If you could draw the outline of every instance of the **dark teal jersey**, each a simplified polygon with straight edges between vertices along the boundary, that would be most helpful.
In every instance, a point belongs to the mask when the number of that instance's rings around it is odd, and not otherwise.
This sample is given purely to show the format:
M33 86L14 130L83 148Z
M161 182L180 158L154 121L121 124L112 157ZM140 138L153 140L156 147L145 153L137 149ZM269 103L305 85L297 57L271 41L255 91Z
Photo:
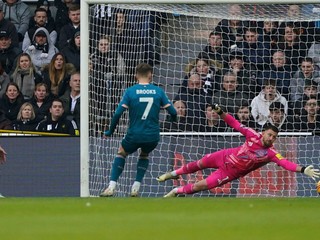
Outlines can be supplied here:
M171 103L164 91L160 88L152 84L137 84L127 89L120 103L120 106L124 104L129 107L129 126L126 138L131 141L142 142L158 141L160 138L159 115L161 108L166 105Z

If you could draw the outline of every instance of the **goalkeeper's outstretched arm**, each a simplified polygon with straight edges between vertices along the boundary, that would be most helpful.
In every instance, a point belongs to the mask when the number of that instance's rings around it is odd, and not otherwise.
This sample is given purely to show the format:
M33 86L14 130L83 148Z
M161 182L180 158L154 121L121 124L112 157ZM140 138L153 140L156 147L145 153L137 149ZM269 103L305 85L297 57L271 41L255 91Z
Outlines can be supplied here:
M214 110L228 125L245 136L248 137L256 136L258 134L254 129L247 127L243 125L238 121L231 115L227 113L224 112L218 104L214 104L213 110L214 108Z
M213 108L216 113L224 120L227 115L221 108L218 104L214 104Z
M313 165L310 165L306 167L297 166L297 167L296 171L299 172L303 173L308 176L312 178L314 180L316 180L316 178L320 178L320 171L319 169L315 169Z
M299 165L282 157L280 153L278 153L273 150L271 151L275 154L269 159L273 162L285 169L292 172L299 172L304 174L310 177L314 180L317 178L320 178L320 171L319 169L315 169L313 165L305 166L307 167L301 166Z
M218 104L214 104L214 106L213 108L216 113L230 126L234 129L240 132L244 135L246 135L246 131L243 131L243 129L241 129L241 125L239 121L237 121L234 117L229 114L224 112Z

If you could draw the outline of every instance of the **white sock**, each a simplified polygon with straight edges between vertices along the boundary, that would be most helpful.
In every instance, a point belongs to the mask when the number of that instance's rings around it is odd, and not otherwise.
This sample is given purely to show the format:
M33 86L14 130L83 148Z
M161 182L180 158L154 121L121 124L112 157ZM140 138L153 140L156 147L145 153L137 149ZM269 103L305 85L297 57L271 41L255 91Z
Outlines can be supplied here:
M171 174L171 175L175 177L176 175L177 177L177 175L176 171L172 171Z
M109 184L109 186L107 187L114 188L116 187L116 182L115 181L110 181Z
M141 183L137 181L134 181L133 186L132 184L132 189L136 189L139 190L141 185Z

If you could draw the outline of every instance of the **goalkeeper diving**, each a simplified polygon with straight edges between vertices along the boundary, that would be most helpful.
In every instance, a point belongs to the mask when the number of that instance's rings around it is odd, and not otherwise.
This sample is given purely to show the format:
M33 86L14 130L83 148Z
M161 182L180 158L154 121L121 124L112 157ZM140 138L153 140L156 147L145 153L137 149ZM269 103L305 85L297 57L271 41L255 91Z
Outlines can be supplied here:
M315 179L320 177L319 169L314 169L313 165L305 166L301 166L286 159L274 149L273 144L276 140L279 130L274 125L265 125L262 133L259 133L254 130L243 125L230 115L222 110L218 104L214 104L214 109L227 124L245 136L246 140L243 145L235 148L224 149L213 153L207 154L201 159L196 161L191 162L174 171L165 173L156 179L161 182L171 179L177 179L179 175L193 173L200 170L210 168L218 169L210 174L211 175L204 179L195 183L191 183L184 186L175 188L163 197L174 197L180 194L191 194L205 190L212 189L244 176L270 162L273 162L285 169L289 171L303 173L315 180Z

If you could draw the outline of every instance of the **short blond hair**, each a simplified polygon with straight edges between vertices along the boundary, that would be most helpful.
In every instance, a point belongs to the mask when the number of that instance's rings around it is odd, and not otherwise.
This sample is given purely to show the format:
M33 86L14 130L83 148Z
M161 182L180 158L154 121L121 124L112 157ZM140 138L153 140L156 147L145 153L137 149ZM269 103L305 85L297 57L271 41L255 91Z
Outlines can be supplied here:
M17 120L23 120L22 117L22 112L27 106L31 107L31 118L30 118L31 120L35 119L35 112L32 104L28 102L26 102L22 104L19 111L17 115Z

